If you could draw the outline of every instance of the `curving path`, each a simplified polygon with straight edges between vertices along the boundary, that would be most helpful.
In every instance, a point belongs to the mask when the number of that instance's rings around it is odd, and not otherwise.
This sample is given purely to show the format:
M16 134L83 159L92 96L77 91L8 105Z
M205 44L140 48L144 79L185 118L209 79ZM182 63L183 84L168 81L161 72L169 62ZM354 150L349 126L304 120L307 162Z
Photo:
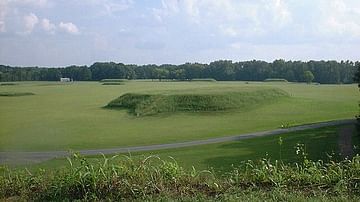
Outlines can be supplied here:
M186 147L209 144L240 140L259 137L265 136L276 135L290 132L299 131L324 127L329 126L333 126L347 124L352 124L356 122L354 119L347 119L343 120L337 120L310 124L281 129L270 130L268 131L250 133L232 136L215 138L208 139L176 143L163 144L143 146L124 147L107 149L81 150L77 152L83 155L90 155L109 154L124 153L144 151L148 151L164 149L168 149ZM70 155L70 152L66 151L46 151L42 152L0 152L0 164L11 163L36 163L56 158L66 157Z

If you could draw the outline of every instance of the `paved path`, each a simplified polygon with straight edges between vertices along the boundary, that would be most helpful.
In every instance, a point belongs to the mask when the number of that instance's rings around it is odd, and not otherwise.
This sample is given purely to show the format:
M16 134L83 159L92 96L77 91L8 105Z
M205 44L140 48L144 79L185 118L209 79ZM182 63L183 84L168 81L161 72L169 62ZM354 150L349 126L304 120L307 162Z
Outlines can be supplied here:
M260 132L250 133L233 136L214 138L203 140L190 141L186 142L153 145L143 146L125 147L106 149L82 150L77 152L83 155L90 155L109 154L124 153L144 151L148 151L164 149L168 149L186 147L209 144L227 142L259 137L265 136L276 135L291 132L319 128L327 126L331 126L356 123L354 119L347 119L345 120L339 120L317 123L298 126L289 128L272 130ZM48 160L55 158L65 157L71 154L67 151L45 151L41 152L0 152L0 164L9 163L36 163Z

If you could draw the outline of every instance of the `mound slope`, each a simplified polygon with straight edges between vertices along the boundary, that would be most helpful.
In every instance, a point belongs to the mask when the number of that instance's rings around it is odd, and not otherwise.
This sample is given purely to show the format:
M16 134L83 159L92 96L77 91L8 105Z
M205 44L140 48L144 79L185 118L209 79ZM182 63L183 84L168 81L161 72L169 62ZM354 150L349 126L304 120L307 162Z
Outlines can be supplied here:
M207 94L143 94L127 93L111 101L106 107L109 108L118 108L127 109L132 114L139 116L154 115L159 113L176 112L203 112L222 111L236 109L245 110L260 105L272 102L284 97L289 97L286 92L279 89L263 89L261 90L256 90L248 92L228 92L220 93L222 92Z

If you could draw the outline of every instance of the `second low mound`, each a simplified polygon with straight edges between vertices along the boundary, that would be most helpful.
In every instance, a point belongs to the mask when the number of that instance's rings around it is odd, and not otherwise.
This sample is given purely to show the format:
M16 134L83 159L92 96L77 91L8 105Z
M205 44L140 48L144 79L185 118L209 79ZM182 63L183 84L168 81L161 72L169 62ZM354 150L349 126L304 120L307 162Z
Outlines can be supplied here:
M208 94L143 94L127 93L111 101L106 107L109 108L117 108L128 109L129 113L139 116L154 115L159 113L178 112L201 112L222 111L236 109L245 110L250 109L256 106L271 103L281 98L290 96L286 92L279 89L264 89L260 90L256 90L248 92L220 92Z

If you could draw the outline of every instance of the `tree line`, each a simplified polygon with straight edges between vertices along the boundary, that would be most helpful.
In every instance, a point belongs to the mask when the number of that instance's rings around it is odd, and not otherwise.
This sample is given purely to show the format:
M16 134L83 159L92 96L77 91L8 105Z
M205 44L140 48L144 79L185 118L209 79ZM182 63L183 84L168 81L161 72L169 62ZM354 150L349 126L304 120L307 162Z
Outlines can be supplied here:
M313 76L313 81L326 84L353 83L353 78L356 71L356 66L360 62L344 61L339 62L335 61L310 61L306 62L300 61L287 61L280 59L272 62L268 62L256 60L249 61L235 62L228 60L220 60L212 62L208 64L196 63L188 63L177 65L167 64L157 65L153 64L145 65L138 65L108 62L97 62L89 66L72 66L56 68L32 67L15 67L0 65L0 82L15 81L57 81L62 77L67 77L77 81L97 81L103 79L147 79L170 80L188 80L204 78L211 78L221 81L262 81L269 78L278 78L285 79L291 82L306 82L309 77L309 71Z

